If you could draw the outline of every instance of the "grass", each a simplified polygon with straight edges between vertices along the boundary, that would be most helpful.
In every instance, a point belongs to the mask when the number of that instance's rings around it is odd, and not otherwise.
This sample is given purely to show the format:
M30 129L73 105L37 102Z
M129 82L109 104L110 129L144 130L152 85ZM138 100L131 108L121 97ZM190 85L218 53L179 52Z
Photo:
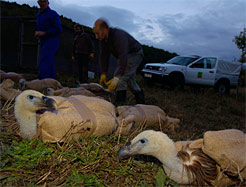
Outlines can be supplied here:
M132 135L120 137L118 142L118 136L93 137L85 138L79 141L73 141L62 144L58 144L44 143L38 140L23 140L18 134L18 130L15 118L13 112L13 103L7 103L2 102L0 118L1 118L0 131L0 143L1 147L0 151L0 182L1 186L69 186L177 186L177 184L169 179L163 171L160 165L153 162L146 162L140 159L129 158L129 159L118 161L117 150L128 141L132 138ZM168 134L171 139L178 140L194 140L202 137L204 132L210 130L216 130L234 128L245 131L245 88L240 88L240 93L236 95L234 90L228 95L220 95L210 88L203 88L196 90L190 87L185 87L185 91L171 91L167 87L160 85L155 85L152 87L147 87L144 83L142 77L138 76L137 78L140 85L144 90L147 104L157 105L163 109L169 116L181 119L180 127L172 134ZM134 105L134 96L128 91L128 97L127 104ZM58 77L58 81L70 80L65 77ZM72 80L65 83L67 85L73 85Z

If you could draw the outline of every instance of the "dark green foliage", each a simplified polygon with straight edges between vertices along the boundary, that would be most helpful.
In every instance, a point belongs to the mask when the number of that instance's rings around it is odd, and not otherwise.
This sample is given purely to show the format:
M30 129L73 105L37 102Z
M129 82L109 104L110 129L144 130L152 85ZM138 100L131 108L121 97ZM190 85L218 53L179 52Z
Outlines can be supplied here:
M156 182L156 186L159 187L169 186L173 186L177 187L178 185L174 182L168 179L167 175L164 173L163 169L160 168L158 171L156 177L155 175Z
M79 174L77 170L75 169L73 169L71 175L67 177L67 184L74 186L75 185L92 186L104 186L101 181L100 178L99 180L95 174Z
M33 17L35 20L38 10L38 3L37 6L30 7L30 6L26 4L20 5L18 3L12 2L7 2L1 1L1 16L6 16L23 17ZM64 17L62 14L61 17L60 15L62 25L71 29L73 29L75 22L72 21L72 19ZM84 26L85 33L86 32L92 33L92 29L88 27Z
M40 141L35 140L31 141L28 141L24 140L20 142L13 141L10 147L3 147L3 149L1 155L0 169L1 167L0 171L13 170L21 168L24 169L30 169L34 168L42 162L50 157L53 151L52 147L47 147L47 144L45 144Z
M242 52L241 57L239 61L242 62L246 62L246 29L245 27L241 33L240 31L240 33L237 37L236 35L233 41Z
M1 4L1 16L13 16L30 17L35 17L38 10L38 8L36 7L32 7L32 8L28 5L26 4L20 5L14 2L7 2L1 1L0 6Z
M152 45L151 47L146 45L143 45L144 55L145 55L144 58L144 64L149 63L165 62L174 57L178 55L175 53L171 53L162 49L154 48Z

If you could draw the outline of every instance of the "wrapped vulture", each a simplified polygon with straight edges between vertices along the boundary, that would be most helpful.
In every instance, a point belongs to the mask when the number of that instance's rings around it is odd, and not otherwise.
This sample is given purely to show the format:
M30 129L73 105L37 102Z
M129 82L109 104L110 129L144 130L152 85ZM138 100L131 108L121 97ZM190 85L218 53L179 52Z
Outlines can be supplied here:
M164 170L170 179L180 184L191 184L197 186L213 185L220 186L238 184L246 179L246 136L242 131L234 129L227 129L229 130L213 131L209 131L205 133L203 138L195 141L178 142L174 143L167 135L159 131L148 130L143 132L138 135L130 142L129 142L118 151L120 159L128 157L128 156L140 154L153 156L157 158L162 162Z
M0 79L1 81L6 79L10 79L16 83L18 83L20 79L23 79L23 76L20 74L13 72L5 72L2 70L0 70Z
M68 97L74 95L79 95L90 96L95 97L96 95L90 91L82 87L75 88L63 87L63 88L56 90L55 90L51 88L47 88L46 93L47 91L47 95L52 96L57 96Z
M30 89L35 90L41 92L47 91L46 90L47 88L51 88L55 90L63 88L62 87L62 86L59 81L56 80L51 78L45 78L47 79L43 79L41 80L37 79L29 81L27 81L24 79L20 79L19 84L19 85L22 90L26 89Z
M177 128L179 123L180 123L180 120L176 118L169 117L160 107L152 105L136 104L138 105L132 106L118 106L116 109L119 122L119 124L122 126L116 130L120 133L123 134L128 134L132 128L133 126L138 127L157 127L172 132Z
M84 84L79 84L78 87L82 87L88 90L89 90L94 93L100 92L104 92L110 94L114 93L113 92L107 89L103 88L100 84L96 83L82 83Z
M0 98L6 100L14 100L15 98L21 91L17 90L13 88L14 84L14 82L10 79L4 79L2 83L0 85Z
M89 97L80 95L72 96L67 98L56 96L47 97L39 92L32 90L25 90L15 99L15 116L19 125L20 133L23 138L30 139L40 139L45 142L64 142L69 138L77 139L88 136L97 136L108 135L115 131L117 127L117 120L115 114L115 107L110 102L94 97Z
M97 83L85 83L81 84L78 84L78 87L87 89L88 90L95 94L97 96L103 97L105 99L109 101L113 100L112 99L112 96L114 96L114 92L104 88L104 87Z

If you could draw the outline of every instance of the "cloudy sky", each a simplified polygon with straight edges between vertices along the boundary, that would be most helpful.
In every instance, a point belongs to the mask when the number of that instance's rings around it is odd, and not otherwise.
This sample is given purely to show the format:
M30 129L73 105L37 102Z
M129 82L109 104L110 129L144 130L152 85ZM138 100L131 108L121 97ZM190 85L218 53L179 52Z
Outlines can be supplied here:
M95 20L100 17L106 18L111 26L120 28L130 33L139 41L143 44L166 50L170 52L175 52L181 55L197 54L203 56L216 56L225 60L234 60L240 58L240 51L232 41L246 26L246 0L50 0L50 7L55 10L61 15L70 18L74 21L87 26L92 27ZM10 2L16 2L20 4L28 4L31 6L38 6L37 0L10 0Z

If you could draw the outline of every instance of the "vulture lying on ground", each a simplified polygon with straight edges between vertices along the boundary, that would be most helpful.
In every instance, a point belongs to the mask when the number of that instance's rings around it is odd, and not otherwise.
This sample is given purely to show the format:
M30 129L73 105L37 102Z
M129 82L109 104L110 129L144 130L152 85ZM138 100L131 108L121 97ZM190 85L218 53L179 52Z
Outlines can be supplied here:
M55 100L51 99L36 91L31 90L27 90L23 92L18 96L17 97L15 103L15 108L14 113L15 111L15 116L19 125L20 131L22 137L27 139L31 139L36 135L37 131L37 122L36 113L43 109L56 109L56 104Z
M47 88L51 88L56 90L59 89L63 88L59 81L56 80L51 78L45 78L47 79L38 80L40 79L36 79L29 81L24 80L26 79L20 79L19 83L19 87L23 90L26 89L30 89L35 90L41 92L45 92Z
M160 107L154 105L150 105L138 104L134 106L119 106L116 108L118 119L121 125L121 128L117 128L121 134L127 134L131 132L132 131L132 127L134 126L138 128L143 129L147 127L157 127L160 129L165 129L165 132L169 131L168 132L172 133L176 130L175 129L179 127L180 120L176 118L169 117Z
M82 87L74 88L64 87L62 88L57 90L51 89L53 88L48 88L46 89L47 95L52 96L57 96L68 97L74 95L79 95L90 96L95 97L96 95L90 91Z
M12 100L13 98L13 101L16 97L21 91L17 90L13 88L14 84L14 83L15 82L10 79L4 79L2 83L0 85L0 99L8 100Z
M170 179L180 184L189 184L202 186L205 185L218 185L218 186L234 184L246 179L246 143L245 134L241 131L233 129L228 130L214 131L209 131L204 134L204 138L194 141L178 142L174 143L167 135L159 131L148 130L143 132L138 135L130 142L129 142L119 150L118 154L120 159L139 154L153 156L157 158L162 162L164 170Z
M114 98L114 92L107 89L100 85L101 84L95 83L84 83L82 84L78 84L78 87L87 89L88 90L95 94L97 96L103 97L105 99L109 101L113 100L112 99L113 96Z
M84 83L82 84L78 84L78 87L82 87L94 93L100 92L104 93L113 94L113 92L107 89L103 88L100 84L96 83Z
M10 79L15 82L18 83L20 79L23 79L23 76L20 74L13 72L5 72L2 70L0 70L0 79L1 81L6 79Z
M87 136L99 136L112 134L117 129L117 120L115 112L115 107L110 102L94 97L90 97L79 95L68 97L68 98L56 96L51 96L47 97L37 91L31 90L27 90L19 94L15 101L15 114L20 130L21 137L28 139L40 139L45 142L62 142L72 138L77 139Z

